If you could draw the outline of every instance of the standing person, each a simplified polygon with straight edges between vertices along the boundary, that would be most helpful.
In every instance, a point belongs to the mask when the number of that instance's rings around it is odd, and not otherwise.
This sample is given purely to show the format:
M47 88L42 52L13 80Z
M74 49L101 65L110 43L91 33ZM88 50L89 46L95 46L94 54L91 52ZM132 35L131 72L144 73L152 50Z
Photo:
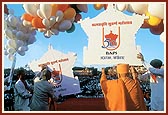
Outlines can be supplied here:
M100 82L103 94L104 94L105 104L106 109L110 111L146 111L146 107L144 101L142 90L141 90L139 82L137 78L137 74L135 69L132 67L131 66L131 71L133 78L133 79L129 77L129 64L118 64L116 70L117 68L117 73L118 79L112 80L107 80L104 68L102 70L102 74L100 80Z
M40 75L41 80L35 81L34 84L34 91L32 99L30 105L31 111L49 111L49 106L50 104L49 99L53 100L52 101L52 102L57 100L56 99L54 96L54 92L52 86L48 81L51 77L51 73L48 69L44 69L41 73L41 77Z
M29 92L31 91L29 85L26 81L25 79L26 79L24 70L23 69L19 69L21 70L18 70L17 75L18 79L16 83L15 82L14 91L14 101L15 99L14 107L15 111L28 111L30 110L29 105L29 98L33 95Z
M150 106L152 112L153 111L163 111L164 109L164 68L162 68L163 63L162 62L161 60L157 59L153 59L150 63L150 65L153 67L148 67L149 71L148 72L144 74L139 76L139 79L143 81L145 81L149 79L150 81L151 97L151 104L150 102L151 108Z

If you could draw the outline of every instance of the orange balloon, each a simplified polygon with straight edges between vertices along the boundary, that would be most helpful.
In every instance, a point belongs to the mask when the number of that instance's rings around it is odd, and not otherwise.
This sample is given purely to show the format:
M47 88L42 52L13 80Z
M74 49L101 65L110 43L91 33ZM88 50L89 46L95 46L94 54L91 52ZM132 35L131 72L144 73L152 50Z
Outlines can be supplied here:
M76 12L74 8L69 8L65 10L64 13L64 19L68 19L68 20L73 18L74 16L75 18Z
M57 11L58 11L58 5L56 4L51 4L52 8L51 16L55 16Z
M97 10L99 10L103 8L105 6L102 4L94 4L94 8Z
M69 5L67 4L51 4L52 8L52 11L51 16L55 16L57 11L60 10L63 12L68 8L69 8Z
M34 17L33 18L30 14L26 13L22 15L22 19L26 20L27 21L31 22Z
M60 10L64 12L68 7L69 9L69 4L58 4L58 10Z
M36 17L32 19L32 26L34 26L36 28L45 28L45 27L42 22L42 19L38 17Z

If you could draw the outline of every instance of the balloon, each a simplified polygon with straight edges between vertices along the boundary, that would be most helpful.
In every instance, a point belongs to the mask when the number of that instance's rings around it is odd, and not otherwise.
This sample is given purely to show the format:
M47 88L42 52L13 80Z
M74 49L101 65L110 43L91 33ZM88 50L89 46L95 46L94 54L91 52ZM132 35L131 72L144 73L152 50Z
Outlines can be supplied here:
M8 9L6 4L4 4L4 13L8 15L9 14Z
M16 38L22 40L23 40L24 36L24 33L22 31L18 31L16 34Z
M45 18L42 13L40 9L38 9L37 12L38 17L41 17L39 18L44 19Z
M50 38L52 34L50 31L51 30L46 30L48 31L44 32L44 36L47 38Z
M23 14L21 18L24 20L31 22L34 17L27 13L26 13L24 14Z
M19 55L20 54L22 56L26 55L25 54L25 51L17 51Z
M153 16L148 12L147 11L146 16L149 16L149 19L147 19L147 23L152 26L156 26L160 24L161 20L161 19L155 16Z
M146 28L150 28L152 26L148 24L147 21L143 21L145 22L141 25L142 26L140 27L145 29Z
M128 5L121 3L117 3L116 6L117 10L122 11L126 10L128 6Z
M52 9L51 4L40 4L40 10L43 16L48 19L50 18L52 11Z
M58 35L59 33L60 32L56 29L51 29L51 33L54 35Z
M17 40L17 46L18 48L24 45L24 42L21 40Z
M16 25L18 21L18 19L14 16L10 16L8 20L9 20L9 21L12 26L16 26Z
M8 55L9 53L8 54L7 50L4 50L4 55Z
M12 60L13 62L14 58L13 54L8 54L7 57L11 62Z
M79 20L82 18L81 14L77 13L75 17L74 23L75 22L81 21Z
M104 4L104 9L106 10L108 6L108 4Z
M50 26L52 27L56 22L56 17L55 16L51 16L49 20Z
M132 9L134 13L141 14L145 14L148 10L148 4L142 4L132 3L130 4Z
M32 25L32 23L28 21L24 20L23 21L23 25L29 27L33 26Z
M160 40L164 43L166 43L165 40L166 39L165 32L162 32L160 35Z
M64 15L64 13L60 10L58 10L56 14L56 22L60 22L62 19Z
M37 17L37 13L38 7L34 4L23 4L23 7L26 12L27 13L34 17Z
M104 4L94 4L94 8L97 10L99 10L103 8L104 6Z
M159 35L164 31L164 27L163 20L158 26L152 27L151 26L150 31L152 34Z
M65 31L68 33L71 33L75 31L75 26L76 25L72 24L71 28Z
M151 3L153 4L149 4L148 8L148 12L152 15L162 19L164 19L164 4L157 4Z
M71 21L67 20L65 20L61 22L58 28L60 31L64 31L70 29L72 25Z
M8 48L7 50L8 54L13 54L17 51L13 48Z
M76 12L74 9L75 8L69 8L65 10L64 13L64 19L68 19L68 20L73 18L74 16L75 18Z
M10 39L12 39L13 38L13 34L11 30L9 29L5 29L5 35Z
M76 7L81 11L85 13L89 12L88 11L88 9L87 4L77 4Z
M36 38L33 36L28 39L28 44L34 44L32 43L36 42Z
M42 20L43 25L47 28L49 28L50 24L50 21L49 20L45 18L45 19Z
M32 19L32 26L34 26L36 28L45 28L45 27L42 22L42 19L38 17L36 17Z
M64 12L69 6L68 4L58 4L58 10L60 10Z
M17 48L17 45L15 40L11 39L10 38L7 42L8 46L11 48L12 47L13 48Z

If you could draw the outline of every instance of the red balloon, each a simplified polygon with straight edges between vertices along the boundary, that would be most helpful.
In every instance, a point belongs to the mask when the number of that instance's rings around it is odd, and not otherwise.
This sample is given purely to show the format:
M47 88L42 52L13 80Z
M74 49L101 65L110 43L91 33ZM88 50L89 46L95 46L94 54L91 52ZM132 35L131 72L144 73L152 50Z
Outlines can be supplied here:
M75 17L74 23L75 21L77 24L78 20L79 22L82 17L81 14L77 13Z
M160 24L158 26L150 27L150 31L152 34L159 35L164 31L164 28L163 19Z
M4 13L8 15L9 14L8 9L6 4L4 4Z
M151 27L151 25L149 25L145 20L141 27L142 28L146 29Z

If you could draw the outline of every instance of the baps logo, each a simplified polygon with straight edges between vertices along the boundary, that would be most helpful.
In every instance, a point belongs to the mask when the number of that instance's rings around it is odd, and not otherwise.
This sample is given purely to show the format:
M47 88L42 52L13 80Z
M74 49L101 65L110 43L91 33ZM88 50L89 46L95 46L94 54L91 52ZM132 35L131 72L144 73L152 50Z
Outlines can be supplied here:
M102 29L102 35L103 33L102 40L102 45L103 43L102 48L106 48L108 50L114 50L118 48L120 44L120 27L118 27L118 35L113 33L111 29L108 34L104 35L104 26Z
M61 65L59 63L59 70L55 70L55 68L53 68L52 74L53 84L55 85L59 85L62 81L63 77L62 74Z

